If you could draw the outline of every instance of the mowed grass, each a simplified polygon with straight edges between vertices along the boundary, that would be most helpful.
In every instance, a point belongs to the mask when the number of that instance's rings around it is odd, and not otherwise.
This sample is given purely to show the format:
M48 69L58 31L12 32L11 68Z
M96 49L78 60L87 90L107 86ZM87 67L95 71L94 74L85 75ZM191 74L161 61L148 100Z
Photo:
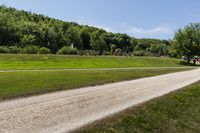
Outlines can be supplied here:
M87 127L86 127L74 132L81 133L199 133L200 131L200 81L183 89L167 95L150 101L140 105L136 107L131 108L128 110L112 116L106 119L97 122Z
M188 68L176 68L178 69L172 68L159 68L157 69L145 69L123 70L70 70L42 71L38 71L4 72L0 72L0 100L11 98L15 97L24 96L35 94L39 94L54 91L72 89L81 87L97 85L114 82L125 80L129 80L139 78L158 75L163 74L180 71L189 70Z
M52 55L18 55L4 54L0 54L0 70L19 69L51 69L72 68L116 68L137 67L180 67L180 60L168 58L148 57L123 57L103 56L72 56Z

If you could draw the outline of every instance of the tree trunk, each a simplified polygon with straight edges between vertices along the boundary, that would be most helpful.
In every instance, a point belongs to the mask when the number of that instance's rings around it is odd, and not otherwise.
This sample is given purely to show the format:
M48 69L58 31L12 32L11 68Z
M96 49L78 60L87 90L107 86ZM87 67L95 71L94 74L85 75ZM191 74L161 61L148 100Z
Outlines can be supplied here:
M196 63L196 59L193 60L193 64L195 67Z
M100 50L99 56L100 55L104 54L103 53L103 50Z

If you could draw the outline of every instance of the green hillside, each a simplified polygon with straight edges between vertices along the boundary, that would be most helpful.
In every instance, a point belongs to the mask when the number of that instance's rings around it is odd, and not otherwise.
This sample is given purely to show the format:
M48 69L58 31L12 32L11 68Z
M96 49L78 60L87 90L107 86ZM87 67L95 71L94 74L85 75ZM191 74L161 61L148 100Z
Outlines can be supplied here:
M151 39L138 39L129 36L125 34L117 34L108 32L102 29L97 28L89 26L80 25L74 22L67 22L59 20L42 15L6 7L4 6L0 6L0 53L25 53L29 54L44 53L48 53L73 54L86 54L97 55L101 54L108 55L106 54L125 55L132 55L130 54L139 55L169 55L169 50L170 42L165 40ZM70 47L72 46L75 48L68 50L60 50L61 48L66 47ZM44 52L38 49L46 47L48 50Z

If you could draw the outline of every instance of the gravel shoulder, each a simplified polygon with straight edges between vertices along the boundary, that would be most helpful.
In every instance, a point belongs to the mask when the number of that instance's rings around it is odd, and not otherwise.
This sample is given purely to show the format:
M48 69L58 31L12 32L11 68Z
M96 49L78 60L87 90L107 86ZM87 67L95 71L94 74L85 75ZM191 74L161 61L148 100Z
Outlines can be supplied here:
M98 86L82 88L74 90L56 92L42 95L16 99L7 101L0 102L0 132L4 132L6 133L13 132L17 132L21 133L30 132L30 133L39 132L43 133L50 132L68 132L95 121L133 106L151 99L157 97L164 95L172 91L174 91L191 84L200 80L200 69L197 69L189 71L175 73L152 77L129 81L126 81Z

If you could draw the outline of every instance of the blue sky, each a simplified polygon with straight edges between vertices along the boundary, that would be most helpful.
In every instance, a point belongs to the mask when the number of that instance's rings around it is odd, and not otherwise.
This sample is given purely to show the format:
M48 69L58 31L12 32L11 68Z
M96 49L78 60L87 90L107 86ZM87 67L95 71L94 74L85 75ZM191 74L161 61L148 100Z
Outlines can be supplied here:
M42 14L52 17L60 19L65 21L69 21L78 22L79 24L90 25L106 29L108 31L120 33L125 33L131 36L142 38L152 38L169 39L173 37L174 33L177 29L185 26L190 23L200 22L200 0L0 0L0 4L2 4L24 10Z

